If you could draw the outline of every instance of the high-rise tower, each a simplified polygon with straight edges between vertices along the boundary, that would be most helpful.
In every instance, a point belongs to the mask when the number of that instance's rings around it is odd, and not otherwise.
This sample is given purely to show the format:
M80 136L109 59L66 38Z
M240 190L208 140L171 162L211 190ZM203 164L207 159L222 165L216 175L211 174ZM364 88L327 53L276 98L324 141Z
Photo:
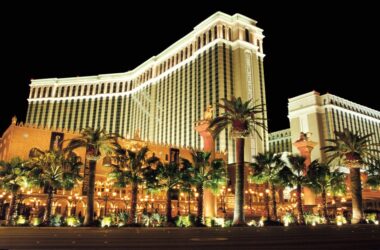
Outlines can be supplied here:
M30 87L29 103L26 122L51 129L62 128L75 132L86 127L101 127L110 132L115 132L127 137L133 137L135 131L139 130L141 139L159 143L198 148L203 147L201 138L194 129L194 122L201 119L207 107L212 104L216 115L221 112L216 104L222 98L229 98L233 96L241 96L244 100L252 99L266 107L263 65L263 30L256 26L256 21L239 14L231 16L218 11L194 28L191 32L158 55L151 58L133 70L123 73L71 78L56 78L32 80ZM246 161L250 161L253 154L263 151L267 142L266 132L259 128L262 139L257 136L246 141ZM229 162L234 162L234 144L229 137L229 131L224 131L216 140L216 151L229 151ZM261 115L266 119L266 112Z

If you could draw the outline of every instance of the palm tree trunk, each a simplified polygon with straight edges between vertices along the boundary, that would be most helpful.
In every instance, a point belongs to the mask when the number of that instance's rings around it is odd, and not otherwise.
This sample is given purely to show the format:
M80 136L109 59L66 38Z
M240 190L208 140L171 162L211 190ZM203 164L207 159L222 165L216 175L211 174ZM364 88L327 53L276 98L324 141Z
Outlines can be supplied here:
M12 192L12 197L8 212L7 216L7 220L6 224L9 226L13 224L14 216L13 216L15 212L16 202L17 194L16 192Z
M52 207L53 195L53 188L49 186L48 189L48 193L46 205L46 210L44 216L43 223L48 226L50 225L50 220Z
M297 198L297 206L298 214L297 218L298 222L300 225L304 225L305 224L303 212L302 201L302 193L301 184L300 186L298 183L296 192Z
M323 187L322 189L322 194L321 192L322 200L323 212L323 216L325 219L327 224L329 224L330 223L327 210L327 204L326 191Z
M233 226L241 226L246 225L245 221L244 210L244 141L245 143L244 138L236 138L236 159L237 163L236 164L235 197L235 204L234 211Z
M277 215L277 209L276 194L276 189L274 185L274 184L271 185L272 197L272 204L273 214L273 218L276 222L278 218Z
M197 205L198 207L197 212L197 216L196 225L198 226L202 226L204 225L203 220L203 197L204 193L203 186L203 182L202 184L197 186L198 197L197 198Z
M269 187L267 186L269 186L267 182L265 185L264 199L265 201L265 207L266 215L267 219L265 220L269 221L270 219L270 210L269 201L270 203L269 198L269 193L267 191Z
M137 223L137 212L136 214L137 208L137 202L138 188L138 184L137 182L133 182L132 185L131 203L131 207L130 214L128 221L128 224L133 224Z
M171 193L172 191L169 187L166 193L166 215L168 224L172 223L173 219L172 218L172 210Z
M87 199L87 208L84 222L84 226L92 226L94 223L94 197L95 181L96 161L94 160L89 160L89 175Z
M351 189L352 205L352 218L351 222L352 224L356 224L360 222L363 218L362 197L362 192L360 174L360 169L358 168L350 168Z

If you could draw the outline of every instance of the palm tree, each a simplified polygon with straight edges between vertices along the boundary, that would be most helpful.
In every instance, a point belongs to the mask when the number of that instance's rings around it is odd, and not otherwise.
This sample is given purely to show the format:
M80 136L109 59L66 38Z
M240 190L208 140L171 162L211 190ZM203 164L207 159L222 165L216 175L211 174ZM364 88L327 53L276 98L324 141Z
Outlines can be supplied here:
M320 193L322 198L323 215L327 223L330 223L327 210L327 192L332 193L335 197L335 194L344 194L346 190L345 179L346 178L345 174L341 172L337 168L335 171L331 171L329 166L326 164L322 164L317 161L313 161L309 167L307 174L308 182L307 186L309 186L316 194Z
M365 183L371 187L375 188L380 187L380 160L378 159L375 160L371 162L368 166L367 172L368 174L367 182Z
M284 166L284 162L280 160L281 156L277 154L274 154L270 152L263 153L265 154L260 153L253 158L255 162L251 164L253 170L253 174L251 177L251 181L257 184L265 184L266 187L270 186L271 191L272 195L272 212L273 218L276 222L278 218L277 215L276 190L276 185L280 184L279 173ZM267 213L267 220L270 220L269 204L269 200L267 192L265 192L266 200L265 204Z
M343 132L335 131L335 139L326 139L331 145L320 148L328 154L328 163L335 161L336 164L342 164L350 169L351 188L352 206L352 218L351 222L354 224L359 223L363 218L362 195L362 191L360 173L360 168L364 163L365 161L369 161L374 158L374 154L379 153L380 151L375 148L380 146L380 144L372 143L371 138L373 134L368 134L363 136L356 134L345 128Z
M9 162L1 161L0 164L0 187L5 190L10 192L12 196L9 208L7 215L7 220L6 225L12 225L17 214L16 201L18 194L21 188L28 186L28 179L27 177L29 169L25 166L23 161L18 157L14 157Z
M155 156L148 157L148 147L143 147L136 152L128 149L121 149L117 150L116 154L118 164L112 166L112 170L109 174L110 179L114 181L116 186L124 187L128 184L131 184L131 188L132 194L131 193L130 215L128 220L128 224L132 225L137 223L137 203L138 187L146 181L146 178L150 178L153 177L147 173L151 173L151 168L157 167L159 163L159 159Z
M88 166L88 170L86 166L84 178L89 180L83 184L86 185L82 188L87 192L87 209L84 221L84 226L92 226L94 223L94 196L95 180L96 164L101 154L111 154L119 147L117 143L118 135L111 133L112 134L107 133L102 129L87 128L82 131L80 136L70 140L68 145L65 149L65 151L72 151L78 148L86 148L86 165Z
M67 190L73 188L75 184L80 178L79 172L82 165L78 157L71 152L66 159L62 151L43 151L37 148L32 148L30 152L30 159L28 163L31 167L30 175L31 185L46 188L47 192L47 196L46 209L44 214L43 223L50 226L50 222L54 190L63 188Z
M296 186L297 209L298 213L297 218L299 224L304 226L305 222L303 213L302 200L302 187L308 183L308 179L305 175L306 171L305 160L307 160L303 157L298 155L289 155L286 163L285 161L286 166L279 172L279 176L282 182L286 185L292 187Z
M173 225L172 210L172 202L171 198L175 188L182 185L186 186L190 178L190 172L188 166L184 165L180 165L175 162L164 164L159 164L157 168L158 169L154 170L155 174L150 174L150 176L155 176L156 181L150 181L148 182L151 187L155 189L162 189L166 190L166 213L167 221L168 225Z
M213 132L214 138L224 129L230 126L231 130L230 135L236 140L236 170L235 193L235 201L233 226L245 225L244 208L244 142L245 142L244 138L255 133L261 138L258 128L262 128L265 129L265 122L263 117L259 117L263 114L263 104L256 105L252 105L252 99L245 102L239 97L238 98L232 97L231 100L223 99L224 104L218 104L219 107L224 109L226 112L213 119L210 124L210 128Z
M207 152L203 152L191 151L191 162L186 159L182 159L182 162L185 168L190 170L191 174L191 181L195 185L198 194L197 201L197 213L196 226L204 226L203 217L203 201L204 189L211 189L214 193L218 192L220 187L225 183L225 175L226 171L224 162L220 159L216 159L211 162L211 153Z

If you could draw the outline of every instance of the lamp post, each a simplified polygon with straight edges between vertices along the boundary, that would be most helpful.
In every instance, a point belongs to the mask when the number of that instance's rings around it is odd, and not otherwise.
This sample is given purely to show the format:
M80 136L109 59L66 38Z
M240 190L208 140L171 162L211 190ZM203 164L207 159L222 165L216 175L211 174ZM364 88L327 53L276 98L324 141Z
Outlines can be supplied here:
M107 214L107 209L108 199L109 201L110 197L114 197L116 196L116 192L114 192L111 194L110 195L110 190L109 188L105 188L105 192L103 192L103 193L99 191L98 194L99 198L103 199L105 201L104 212L104 216L107 216L108 212Z
M252 189L248 189L250 190L246 190L245 193L248 194L249 202L250 213L252 216L253 211L252 213L253 208L252 205L253 201L252 197L253 193Z
M3 207L5 198L4 198L6 195L4 191L1 195L0 193L0 219L2 219L3 211Z
M79 200L82 200L82 196L81 198L77 192L74 196L75 197L69 196L68 198L71 202L71 210L72 208L71 213L72 215L76 215L77 204Z

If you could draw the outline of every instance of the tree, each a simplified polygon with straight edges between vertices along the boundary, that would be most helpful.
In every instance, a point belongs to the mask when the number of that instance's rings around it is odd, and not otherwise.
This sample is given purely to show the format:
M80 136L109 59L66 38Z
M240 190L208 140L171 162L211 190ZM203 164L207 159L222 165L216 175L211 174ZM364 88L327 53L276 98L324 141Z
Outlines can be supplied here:
M265 184L266 187L270 187L272 195L272 214L275 221L277 220L277 214L276 191L276 186L280 184L279 173L284 166L284 162L280 160L281 156L277 154L274 154L270 152L263 153L265 154L260 153L253 158L255 162L251 164L252 170L253 168L253 173L251 177L252 182L259 184ZM269 204L269 200L267 192L265 192L266 200L265 204L267 213L267 220L270 220Z
M204 226L203 215L203 199L204 189L211 189L214 193L218 192L220 187L225 183L225 175L226 171L224 162L220 159L216 159L211 162L211 153L207 152L197 151L191 151L191 161L182 158L182 162L185 168L191 172L191 181L195 186L198 194L197 201L197 213L196 226Z
M116 186L124 187L128 184L131 184L131 201L130 208L131 206L130 215L128 220L128 224L137 224L137 203L138 187L146 181L146 178L150 178L153 176L146 173L150 172L151 174L151 169L157 167L157 164L159 164L159 159L155 155L148 157L148 147L143 147L137 151L133 151L128 149L120 149L116 151L116 157L118 164L112 165L112 169L109 175L110 179L114 181Z
M245 102L239 97L238 98L232 97L231 100L223 99L222 100L224 104L218 104L219 107L225 110L225 112L211 121L210 128L213 132L214 139L224 128L231 127L230 135L235 138L236 144L236 170L235 193L235 203L233 224L234 226L245 225L244 206L244 179L245 181L244 172L244 138L255 133L261 138L258 128L265 128L264 118L260 117L264 112L262 104L256 105L252 105L252 99Z
M166 191L166 213L167 221L168 225L173 225L172 212L172 194L175 188L179 186L185 186L185 188L190 180L190 175L189 166L185 165L180 165L174 162L171 163L161 164L157 166L157 167L154 171L155 173L148 174L148 176L155 176L155 181L148 181L150 187L154 189L162 189Z
M308 183L308 179L305 175L306 172L305 159L304 157L297 155L289 155L286 163L285 161L286 166L279 172L279 176L282 182L286 185L292 187L296 186L297 209L298 213L297 218L299 224L304 226L305 222L303 213L302 200L302 187Z
M313 161L309 167L307 174L308 184L307 184L314 192L318 194L320 193L322 198L323 215L327 223L330 223L327 210L327 192L328 192L334 195L337 194L344 194L346 190L345 178L346 178L345 174L341 172L337 169L332 172L327 164L322 164L317 161Z
M32 186L37 186L46 189L47 193L46 209L44 214L43 223L46 225L50 225L52 205L55 190L63 188L67 190L73 188L77 181L81 179L79 172L82 165L79 158L74 153L70 153L66 158L62 151L57 151L53 150L49 151L43 151L37 148L32 148L30 152L30 158L28 163L31 167L31 170L29 174L30 181Z
M365 161L369 161L374 158L374 155L380 151L376 149L380 144L371 142L371 138L373 134L369 134L362 136L352 132L346 128L342 131L344 132L334 131L336 139L328 139L326 140L330 145L320 148L328 154L328 163L334 163L337 165L342 164L350 169L350 177L351 181L350 186L352 201L352 218L351 223L356 224L363 220L362 191L360 173L360 168L364 165Z
M28 179L27 177L29 169L25 165L23 161L18 157L14 157L9 162L1 161L0 164L0 187L5 190L10 192L12 196L9 208L7 215L7 220L6 225L12 225L17 214L16 200L19 192L21 188L26 188L28 185Z
M368 174L367 182L366 182L368 186L373 187L371 188L376 188L380 187L380 160L378 159L372 161L368 166L367 172Z
M86 148L86 165L88 165L88 169L85 168L85 172L84 179L88 178L88 180L84 185L83 189L87 191L87 208L84 223L85 226L92 226L94 223L94 198L95 180L96 164L98 159L100 158L101 154L111 154L120 147L119 146L116 140L120 137L116 134L111 133L107 133L102 129L87 128L82 131L80 136L70 140L68 145L65 149L65 151L72 151L79 148Z

